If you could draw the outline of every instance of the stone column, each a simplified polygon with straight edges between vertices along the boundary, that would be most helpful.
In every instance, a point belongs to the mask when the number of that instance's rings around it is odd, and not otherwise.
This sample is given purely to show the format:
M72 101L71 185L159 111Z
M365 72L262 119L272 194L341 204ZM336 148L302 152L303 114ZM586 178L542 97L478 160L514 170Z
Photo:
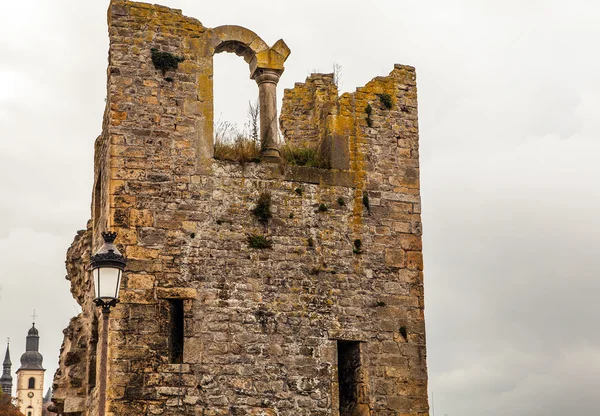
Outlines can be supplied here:
M276 98L276 88L281 75L279 71L271 69L264 69L260 68L254 78L258 85L259 89L260 121L261 152L263 161L272 162L278 162L280 158L278 135L277 105Z

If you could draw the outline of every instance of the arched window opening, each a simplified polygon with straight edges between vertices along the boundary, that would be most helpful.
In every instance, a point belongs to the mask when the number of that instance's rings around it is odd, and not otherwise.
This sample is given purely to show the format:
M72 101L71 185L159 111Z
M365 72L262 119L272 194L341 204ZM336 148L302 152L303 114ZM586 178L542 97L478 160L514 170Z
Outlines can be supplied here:
M31 377L30 379L29 377L28 384L28 389L35 389L35 378Z
M258 102L258 88L255 81L250 79L249 68L242 51L238 51L233 47L217 49L218 51L235 53L216 53L213 58L214 149L216 159L246 162L257 160L260 156L259 117ZM240 56L235 56L239 52Z

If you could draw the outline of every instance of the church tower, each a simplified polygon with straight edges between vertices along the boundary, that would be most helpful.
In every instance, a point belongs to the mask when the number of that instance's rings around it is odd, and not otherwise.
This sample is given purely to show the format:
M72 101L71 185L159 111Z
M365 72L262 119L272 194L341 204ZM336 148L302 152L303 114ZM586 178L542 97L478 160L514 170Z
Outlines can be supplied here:
M7 343L7 347L3 364L3 372L0 378L0 388L2 389L2 393L12 396L12 382L13 380L11 374L11 368L12 364L10 358L9 346Z
M39 334L34 323L32 327L29 331L26 342L26 351L21 357L21 366L17 372L17 397L19 410L26 416L41 416L43 403L43 383L45 370L42 366L43 357L39 352Z

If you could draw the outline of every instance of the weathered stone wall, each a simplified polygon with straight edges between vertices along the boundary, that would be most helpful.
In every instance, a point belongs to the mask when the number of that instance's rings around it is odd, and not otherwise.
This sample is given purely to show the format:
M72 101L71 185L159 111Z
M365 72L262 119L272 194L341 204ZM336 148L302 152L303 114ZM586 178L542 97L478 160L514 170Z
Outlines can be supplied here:
M94 384L96 379L90 380L90 372L95 374L95 369L90 367L90 363L95 363L95 347L98 333L96 311L92 302L93 292L92 282L86 272L86 267L89 263L92 240L91 228L92 224L90 220L87 230L79 231L67 253L67 278L71 283L71 291L73 296L82 307L82 313L71 319L69 326L63 332L65 336L61 347L59 359L60 365L54 376L53 389L53 403L49 410L59 413L73 414L84 411L92 402L93 397L90 384Z
M291 146L301 146L315 149L319 147L327 137L327 126L328 116L337 112L336 103L338 96L338 89L334 82L334 74L323 74L315 73L306 79L305 83L296 83L294 88L285 90L280 119L280 125L281 131L287 143Z
M310 122L325 126L331 145L331 158L345 161L345 169L316 169L269 163L238 164L213 160L207 124L212 122L212 52L215 34L195 20L160 6L114 1L109 12L110 52L107 107L103 133L96 145L93 221L89 230L77 238L67 257L73 294L84 310L67 331L55 384L55 398L66 414L97 415L96 389L90 381L93 328L97 313L91 305L93 290L86 267L91 252L99 247L99 233L109 228L119 233L117 243L129 260L122 287L120 304L112 311L109 332L108 412L114 415L339 415L338 341L359 342L351 357L360 363L349 374L356 378L356 415L428 415L421 240L416 89L414 68L397 65L388 77L378 77L354 93L335 97L334 112L325 111L328 120L305 114L298 103L313 92L302 83L284 96L285 124L290 131L307 131ZM169 362L170 299L184 300L184 341L183 364ZM164 75L152 66L150 48L164 49L186 58L177 69ZM260 222L252 212L261 194L270 194L272 218ZM273 244L269 249L249 248L249 235L265 235ZM85 398L69 408L65 404L70 397ZM67 365L73 353L83 360Z

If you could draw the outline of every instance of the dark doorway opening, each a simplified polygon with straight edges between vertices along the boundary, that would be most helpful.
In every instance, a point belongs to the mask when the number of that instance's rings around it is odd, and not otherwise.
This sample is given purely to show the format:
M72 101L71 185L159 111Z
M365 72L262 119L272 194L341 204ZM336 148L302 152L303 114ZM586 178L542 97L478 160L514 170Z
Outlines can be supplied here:
M360 354L360 343L352 341L338 341L337 347L338 351L338 376L339 394L340 416L353 416L358 404L358 396L359 372L361 359Z

